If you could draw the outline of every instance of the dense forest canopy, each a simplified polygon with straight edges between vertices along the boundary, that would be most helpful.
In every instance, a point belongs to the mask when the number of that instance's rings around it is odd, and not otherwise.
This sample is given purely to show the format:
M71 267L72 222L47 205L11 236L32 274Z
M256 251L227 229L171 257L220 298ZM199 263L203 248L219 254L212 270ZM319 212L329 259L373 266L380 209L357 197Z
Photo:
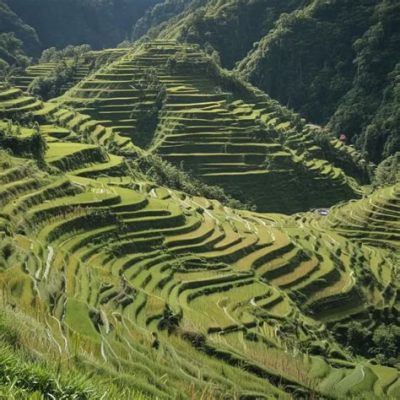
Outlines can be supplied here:
M14 21L30 34L35 29L42 49L54 46L61 48L71 45L78 45L84 43L90 44L94 48L112 47L126 39L130 38L133 26L136 20L140 18L148 8L153 6L158 0L62 0L2 0L19 17ZM2 18L3 11L6 6L0 2L0 18ZM30 45L27 50L32 51L37 50ZM9 31L9 28L2 26L2 30ZM21 31L20 39L25 42Z
M4 1L5 0L0 0L0 21L1 33L13 33L17 38L21 40L27 52L31 53L35 53L40 50L40 46L39 39L36 32L34 28L25 23Z

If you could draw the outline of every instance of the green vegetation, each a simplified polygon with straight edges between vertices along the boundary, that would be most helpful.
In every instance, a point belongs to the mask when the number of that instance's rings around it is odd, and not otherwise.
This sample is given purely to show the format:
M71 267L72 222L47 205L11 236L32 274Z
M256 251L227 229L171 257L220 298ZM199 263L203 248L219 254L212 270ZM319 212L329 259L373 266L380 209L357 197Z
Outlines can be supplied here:
M135 25L134 38L138 40L143 34L152 37L159 35L164 38L173 39L199 44L211 53L215 51L219 56L224 67L233 68L236 62L242 60L253 47L253 43L257 42L273 28L275 21L279 18L280 14L289 12L304 4L303 0L291 0L283 2L275 0L252 0L202 1L196 0L192 1L168 0L158 4L148 11Z
M316 123L327 123L336 135L343 133L375 163L399 150L397 123L398 118L399 102L396 89L396 79L400 54L396 44L400 36L399 4L395 1L363 1L356 3L338 0L332 2L314 1L310 6L287 15L282 15L274 29L262 39L256 49L241 62L239 69L244 76L284 104L288 105Z
M22 48L22 42L15 37L14 33L0 33L0 78L2 81L9 82L12 78L15 72L19 68L24 68L30 63L30 59L26 56Z
M317 123L325 123L336 110L340 100L351 87L355 71L353 60L355 56L352 46L355 38L360 37L368 27L375 1L360 1L355 4L345 0L329 2L316 0L309 2L305 8L303 4L291 13L280 15L273 29L257 43L254 49L240 64L238 69L244 76L282 103L294 108L307 118ZM341 127L350 136L353 130Z
M37 125L30 129L30 134L26 136L22 134L22 129L18 124L14 130L10 120L7 124L0 124L0 145L1 147L10 151L14 154L21 156L31 156L36 160L39 165L44 166L44 159L46 148L46 142L42 136L38 126Z
M0 32L0 211L0 399L30 399L249 400L262 399L400 399L400 270L400 154L398 147L398 1L299 0L167 0L163 1L93 0L0 0L0 21L7 29ZM44 50L39 60L30 60L25 54L40 54L29 45L29 38L40 37ZM147 10L132 32L137 42L130 42L130 26ZM91 50L122 40L118 48ZM268 84L271 97L248 82L260 87ZM24 21L36 27L39 37Z
M43 51L41 56L38 63L45 63L52 62L61 61L67 58L76 59L89 56L89 54L92 50L90 45L82 45L74 46L70 45L66 47L62 50L58 50L54 47L49 48Z
M156 155L146 154L138 158L133 165L134 170L140 171L147 178L161 186L164 186L172 189L179 190L194 196L199 196L214 199L219 201L225 205L232 208L255 210L255 206L251 204L242 203L226 194L220 186L212 186L208 185L179 168L173 165Z
M242 202L256 205L260 211L295 212L305 208L329 206L340 200L351 198L358 195L359 187L356 180L363 182L367 179L365 163L355 151L328 137L323 149L316 138L323 134L300 118L236 76L222 69L196 46L181 45L174 41L156 41L145 43L114 62L102 68L63 95L58 101L93 117L106 126L116 129L139 146L146 147L149 153L156 153L164 159L212 186L221 186L229 196ZM302 189L303 185L309 188L306 194ZM270 187L271 191L265 192L264 187Z
M11 9L6 1L2 0L0 2L0 19L1 33L13 33L17 39L23 43L24 49L25 52L31 55L39 51L40 47L39 39L36 32L32 27L28 25Z
M65 62L61 62L56 65L55 69L51 71L50 75L36 77L31 83L28 88L29 92L46 100L56 97L62 94L63 90L73 85L75 81L75 78L78 66L77 63L68 64Z
M174 39L199 44L226 67L236 69L241 76L269 94L273 98L293 109L308 120L320 124L327 124L334 135L338 136L342 133L376 164L399 150L398 118L399 102L398 94L399 34L399 3L395 0L363 0L356 3L346 0L277 1L273 0L230 0L222 2L215 0L193 1L166 0L147 12L137 24L135 30L137 38L143 35L161 39Z
M380 185L392 185L400 181L400 152L399 152L388 158L379 165L376 170L374 183L379 186Z
M92 51L88 45L83 45L79 46L68 46L62 50L56 50L55 47L44 50L38 64L24 68L7 67L4 73L7 77L7 82L14 85L22 90L27 91L46 100L62 95L67 90L91 73L125 54L129 50L125 48L111 49L99 51Z
M122 397L133 399L143 400L151 398L133 390L128 391L114 385L106 384L99 379L94 379L83 373L78 366L76 355L74 362L63 360L57 355L56 344L41 325L32 318L20 312L7 308L1 308L0 316L0 398L15 400L27 399L45 399L49 398L66 399L102 399L106 394L108 399L116 399ZM35 336L31 337L34 330ZM36 351L32 350L34 345Z
M46 142L44 165L36 165L23 158L1 152L0 163L0 280L3 314L18 316L13 325L2 323L0 327L3 355L0 362L8 377L0 388L8 396L73 396L77 398L123 398L196 399L292 397L303 396L396 398L398 390L397 306L397 257L400 240L398 226L400 193L398 185L384 188L365 199L334 207L326 218L312 212L289 216L235 210L201 194L226 196L216 188L201 188L199 183L153 154L135 147L115 129L102 126L83 114L63 108L57 103L43 103L13 88L0 91L0 104L3 132L20 140L34 136L37 130ZM319 139L321 152L330 150L352 154L343 144ZM260 121L258 137L264 140L288 126L276 121L263 135ZM142 63L158 43L131 55ZM162 113L172 95L169 73L163 77L168 92ZM246 115L244 104L231 98L235 113ZM127 66L128 55L105 69ZM359 337L370 344L368 353L356 345ZM240 81L231 82L228 74L220 81L244 89ZM191 65L191 48L187 48L184 69ZM315 127L306 128L315 136L323 134ZM178 101L189 108L193 119L193 103ZM27 344L37 343L35 353L30 353ZM293 138L292 148L305 151ZM89 79L73 90L83 90ZM206 105L203 115L215 109ZM101 69L92 80L106 73ZM183 72L178 62L175 71ZM253 146L266 144L254 141Z

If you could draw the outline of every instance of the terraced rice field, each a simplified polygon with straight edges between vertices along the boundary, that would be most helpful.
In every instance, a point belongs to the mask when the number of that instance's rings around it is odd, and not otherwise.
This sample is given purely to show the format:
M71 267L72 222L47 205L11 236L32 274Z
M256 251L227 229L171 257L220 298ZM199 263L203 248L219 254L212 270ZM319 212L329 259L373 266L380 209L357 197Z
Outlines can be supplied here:
M7 129L7 120L21 116L35 120L39 123L40 131L49 143L62 139L74 142L83 141L94 143L107 149L113 142L114 150L124 154L135 153L136 149L130 140L122 137L111 128L104 127L99 122L92 119L87 115L81 114L69 108L63 108L56 104L43 102L23 92L17 88L7 88L0 86L0 117L4 120L0 123L3 129ZM15 126L15 130L11 133L28 136L34 133L32 129L23 129L18 134Z
M264 94L251 87L236 82L221 71L198 48L171 42L158 41L144 44L96 73L67 92L59 101L95 118L105 126L114 128L137 144L192 173L206 182L221 186L233 197L253 203L262 211L277 212L297 212L305 208L330 206L340 200L358 197L361 189L353 176L361 159L354 150L333 139L328 143L331 154L349 154L354 162L349 168L323 160L323 152L316 139L316 128L308 125L296 115L280 106ZM152 113L156 109L157 113L147 125L155 125L151 132L144 132L139 120L147 113ZM161 107L157 109L157 95L160 85L165 91L165 98ZM158 84L142 88L142 81L148 79L149 74L156 77Z
M96 60L104 59L111 60L121 57L128 52L128 49L120 48L115 49L107 49L99 51L90 51L78 60L73 80L69 86L65 87L62 91L65 91L75 84L86 78L95 68ZM51 74L60 66L60 62L63 61L67 65L71 65L76 61L71 58L65 58L64 60L48 62L44 62L34 65L29 66L24 72L14 77L13 82L15 87L20 89L25 92L35 78L47 76Z
M387 188L367 199L334 208L326 219L311 213L289 216L233 210L215 200L189 196L136 177L125 165L124 151L129 158L132 144L119 144L125 138L84 115L30 98L13 89L4 89L0 94L0 117L9 118L17 111L31 110L41 132L50 131L49 125L64 130L62 135L43 134L47 142L46 161L52 170L38 170L32 161L0 153L0 236L15 243L6 265L0 272L3 298L47 324L51 337L67 357L79 355L86 366L135 382L146 392L165 399L198 398L207 393L214 399L219 393L246 398L285 398L318 395L338 398L368 394L378 398L399 396L400 375L396 369L368 363L365 359L355 358L330 334L328 326L355 318L364 318L369 312L388 313L395 318L397 306L396 261L382 240L391 248L398 245L397 229L399 200L399 187ZM100 129L108 139L110 151L105 151L93 137ZM151 348L155 332L159 337L159 350ZM32 128L23 126L23 135L30 136ZM263 144L252 144L254 152ZM369 230L363 230L364 223L369 224Z
M398 250L400 246L400 227L399 223L400 209L400 184L385 188L378 191L369 197L357 202L351 203L345 207L338 208L333 210L325 222L327 229L331 229L350 239L353 241L374 246Z

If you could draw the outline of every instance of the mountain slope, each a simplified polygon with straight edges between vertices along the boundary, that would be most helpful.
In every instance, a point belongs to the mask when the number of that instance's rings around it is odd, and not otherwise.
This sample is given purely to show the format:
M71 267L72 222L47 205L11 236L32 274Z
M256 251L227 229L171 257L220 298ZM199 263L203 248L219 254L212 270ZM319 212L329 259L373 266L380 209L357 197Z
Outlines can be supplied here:
M50 104L23 97L19 91L8 89L0 93L0 117L9 119L19 115L19 132L16 124L4 124L1 145L26 155L33 147L23 145L38 134L20 117L31 112L47 148L42 155L50 169L40 170L30 161L1 153L0 231L3 238L0 279L5 283L6 301L17 309L46 322L53 341L61 347L60 362L76 362L91 371L113 378L114 384L135 388L162 399L237 396L259 398L321 395L338 398L354 395L397 396L399 374L396 369L367 362L374 356L346 348L346 338L339 335L355 320L367 325L372 312L386 317L375 321L375 329L385 329L397 319L398 287L394 279L396 260L383 248L356 245L324 224L316 214L297 215L292 217L231 209L214 200L191 196L155 184L133 169L129 160L138 156L133 152L126 152L127 159L105 151L95 144L88 144L83 125L92 124L81 116L63 117L65 112ZM382 195L387 208L398 208L398 187ZM370 226L370 234L392 226L384 217ZM65 131L63 135L47 134L50 124Z
M336 136L342 133L374 162L378 162L399 150L397 120L399 105L396 86L400 59L399 50L399 3L395 0L363 0L356 3L348 0L321 0L278 2L267 0L248 1L242 0L233 0L222 2L210 0L200 3L188 3L184 10L179 1L166 1L147 13L137 27L143 34L148 27L148 35L162 39L174 39L200 44L226 67L235 68L243 77L281 103L298 112L309 121L320 124L327 124ZM172 9L177 13L171 16Z
M352 140L375 161L397 150L398 58L398 1L298 0L166 0L149 9L133 30L139 42L95 52L88 45L46 50L38 64L23 68L28 61L22 41L12 33L0 33L1 80L0 85L0 398L15 399L141 400L400 399L400 182L400 151L389 157L374 171L359 151L343 142ZM26 16L43 23L43 4L50 15L65 10L68 36L96 38L114 20L110 35L102 40L113 40L139 16L129 14L146 4L117 0L60 1L14 0L20 6L37 7L38 14ZM270 67L282 91L300 112L331 119L325 128L314 125L247 81L252 73L276 87L263 73ZM15 26L24 23L0 4L0 15L9 14ZM335 139L336 132L346 133L348 138ZM87 22L80 11L91 11ZM42 25L46 30L57 18Z
M56 51L55 48L51 48L44 52L39 63L29 66L23 70L19 70L13 74L10 80L14 86L30 93L41 97L42 99L47 100L59 96L103 65L109 63L127 53L129 49L120 47L120 48L93 51L86 45L69 47L61 51Z
M112 47L130 37L133 25L144 13L146 9L156 4L158 0L137 0L133 2L126 0L66 0L62 1L44 0L3 0L21 20L34 28L39 36L42 50L54 46L62 49L68 45L79 45L85 42L95 48ZM32 54L38 55L36 49L30 48Z
M329 122L330 126L337 131L342 128L354 135L359 148L369 155L371 160L377 162L400 151L400 134L398 122L400 117L400 85L400 3L388 0L377 5L374 13L372 25L354 45L357 52L355 60L355 65L358 72L354 79L352 87L342 100L337 110Z
M10 8L4 0L0 0L0 19L1 33L13 33L18 39L22 41L24 48L26 52L31 54L37 52L40 48L40 44L39 39L36 32L32 27L28 25Z
M180 45L173 41L165 42L160 41L145 44L83 81L58 100L94 117L107 126L112 126L141 146L173 163L191 171L206 182L222 186L230 194L243 202L249 201L257 206L259 210L290 212L300 211L310 207L328 206L342 199L357 196L359 188L352 176L362 181L366 177L362 159L351 149L334 140L330 141L318 128L307 125L296 115L274 102L267 96L221 70L196 47Z
M229 68L233 68L236 62L242 60L253 47L253 43L261 39L272 28L274 23L279 17L281 13L289 12L303 4L305 0L294 0L283 2L275 0L231 0L222 2L217 0L183 2L179 1L168 1L159 4L147 12L143 18L135 25L136 38L140 38L140 34L157 35L163 38L200 44L203 48L207 48L211 51L217 51L223 66Z
M355 4L347 1L317 2L303 10L294 12L289 16L282 16L274 30L262 39L256 49L245 58L239 66L239 70L249 80L283 103L292 107L311 120L320 123L330 122L330 127L337 133L345 132L348 137L358 143L359 148L366 152L372 161L377 162L399 150L397 139L398 135L397 125L385 122L395 116L399 107L398 99L391 94L396 81L397 69L396 64L400 62L399 44L400 33L398 29L400 11L398 2L388 1L379 2L366 0ZM390 117L386 109L392 111Z
M308 119L317 123L325 123L335 111L341 98L351 87L356 70L353 64L355 53L352 48L354 41L362 35L369 26L375 2L370 0L361 1L356 4L340 0L335 2L315 1L308 7L297 9L290 14L281 15L274 28L258 44L255 48L240 64L238 68L243 75L282 103L297 110Z

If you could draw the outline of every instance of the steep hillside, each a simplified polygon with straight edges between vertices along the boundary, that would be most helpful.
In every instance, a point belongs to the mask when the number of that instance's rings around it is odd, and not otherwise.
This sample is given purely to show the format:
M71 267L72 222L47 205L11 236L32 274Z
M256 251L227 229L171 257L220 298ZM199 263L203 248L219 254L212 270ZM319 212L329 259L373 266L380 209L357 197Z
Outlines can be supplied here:
M36 32L32 27L28 25L8 6L6 0L0 0L0 20L1 34L12 33L23 43L24 49L27 53L34 53L38 52L40 48L40 44L39 39ZM0 57L5 58L2 54Z
M207 3L207 0L165 0L160 2L153 7L148 9L142 18L141 18L135 23L132 35L132 40L137 40L146 35L150 35L152 36L161 29L165 24L169 24L174 17L177 21L181 17L181 13L186 12L192 12L196 7L200 7Z
M75 365L114 383L116 387L137 390L161 399L226 398L288 398L364 396L379 398L399 396L398 353L385 359L385 343L396 338L395 326L398 316L398 283L395 257L370 238L384 230L394 233L385 239L398 246L399 238L396 234L400 196L397 185L371 197L374 214L360 215L369 228L359 234L362 246L347 239L348 230L331 227L331 222L313 213L290 216L233 210L214 200L193 196L157 185L132 167L140 152L125 142L120 135L77 113L25 96L18 90L4 88L0 93L0 117L9 119L1 125L0 147L11 150L13 155L0 152L0 227L1 243L0 274L2 302L46 325L49 339L53 344L60 366ZM372 336L368 354L350 346L354 321L387 334L385 340L379 335ZM347 208L364 209L363 203L351 203L332 211L332 218L344 225L351 222L346 215L356 216ZM41 168L25 158L32 152ZM108 137L108 151L101 147L102 137ZM24 380L17 380L14 389L24 389ZM5 363L0 357L0 379Z
M264 94L223 71L195 46L181 45L173 41L159 41L145 44L83 81L58 100L94 117L106 126L114 127L136 144L193 173L206 182L221 186L230 194L241 201L253 203L262 211L293 212L313 207L329 206L340 200L358 197L359 188L355 179L362 181L366 179L363 161L352 148L344 146L338 140L331 140L316 127L308 125L296 115L279 105Z
M369 155L371 159L375 162L394 154L400 150L400 134L398 122L400 119L400 5L397 1L385 0L375 8L372 25L360 39L354 44L356 51L355 63L357 71L351 90L345 95L330 122L330 126L337 131L341 129L346 131L355 136L359 147Z
M21 400L285 400L364 400L400 399L400 105L400 4L398 0L149 0L0 0L0 399ZM124 41L116 48L101 48L132 36L137 42ZM56 46L44 50L39 60L28 58L42 47Z
M167 0L149 11L137 24L136 31L154 38L173 39L199 44L226 67L235 68L243 77L281 103L298 112L309 121L320 124L328 124L333 133L338 136L342 133L374 162L378 162L399 150L398 114L399 104L397 85L398 81L400 8L397 0L364 0L356 2L347 0L316 0L283 2L271 0L244 0L185 2Z
M74 47L70 46L63 50L58 51L54 48L47 49L37 64L31 65L25 69L16 71L10 78L11 83L16 87L47 100L59 96L105 64L109 63L129 52L128 48L119 48L94 51L87 45L83 45Z
M0 1L0 80L5 80L11 77L15 68L24 68L31 62L26 52L33 52L38 50L40 46L39 43L38 38L34 29L27 25L2 1Z
M3 134L1 138L3 148L14 149L18 155L25 155L33 152L35 147L29 142L32 137L38 139L44 135L48 143L63 138L67 138L74 143L81 139L100 146L104 149L112 148L116 152L123 154L137 154L138 149L134 146L130 140L121 136L111 128L104 127L99 122L92 119L87 115L82 115L74 110L63 108L55 104L45 103L23 92L19 89L0 86L2 90L0 97L0 117L4 120L0 121ZM11 123L13 118L18 122L15 126ZM26 126L22 129L18 121Z
M398 43L400 39L400 6L397 1L384 1L380 2L368 0L355 3L343 0L338 0L333 2L317 1L307 8L282 16L276 26L240 64L239 71L248 79L284 104L288 104L307 118L318 123L325 123L330 121L330 125L337 134L344 132L351 139L376 162L400 150L398 139L399 134L396 122L399 105L399 100L396 95L397 73L400 56Z
M330 213L329 218L324 220L324 224L328 228L336 231L355 242L359 242L377 247L381 247L385 249L393 249L394 252L399 252L400 248L400 228L398 219L399 215L399 206L400 184L389 186L379 190L375 193L367 198L343 207L337 207Z
M328 126L333 135L345 134L348 140L373 163L378 163L400 150L398 123L399 117L398 74L400 59L399 47L400 6L396 0L363 0L356 3L348 0L293 0L284 2L275 0L195 0L189 1L173 0L142 2L87 0L82 3L72 0L62 2L31 0L3 0L0 4L0 21L4 27L0 39L0 67L4 76L8 74L7 65L26 66L28 60L24 53L37 55L39 48L54 46L63 47L70 44L90 43L94 48L113 46L126 39L147 37L198 44L225 68L234 69L244 78L284 105L292 109L311 122ZM16 42L13 33L20 42Z
M139 38L140 34L154 36L158 35L163 38L189 42L199 44L210 51L217 51L223 66L229 68L233 68L236 62L242 60L253 47L253 43L259 40L268 33L281 13L288 12L304 4L305 0L292 0L283 2L278 0L230 0L226 1L212 0L182 2L178 0L161 3L149 10L141 20L135 25L134 38Z
M131 36L133 24L144 14L147 9L157 3L157 0L137 0L133 1L125 0L65 0L61 1L47 0L2 0L18 17L18 24L27 24L34 28L38 35L42 50L54 46L61 48L71 45L86 43L95 48L113 47ZM1 31L18 33L14 28L2 25ZM29 46L30 54L38 55L38 47ZM1 16L3 7L8 7L3 5L0 9ZM19 38L25 42L24 38Z
M355 40L362 36L370 24L374 6L378 1L363 0L356 3L340 0L331 2L323 1L313 1L311 5L280 17L274 29L260 41L252 52L241 62L239 69L244 76L284 104L294 108L313 121L320 123L326 122L335 111L341 98L351 87L356 70L353 63L356 53L352 47Z

